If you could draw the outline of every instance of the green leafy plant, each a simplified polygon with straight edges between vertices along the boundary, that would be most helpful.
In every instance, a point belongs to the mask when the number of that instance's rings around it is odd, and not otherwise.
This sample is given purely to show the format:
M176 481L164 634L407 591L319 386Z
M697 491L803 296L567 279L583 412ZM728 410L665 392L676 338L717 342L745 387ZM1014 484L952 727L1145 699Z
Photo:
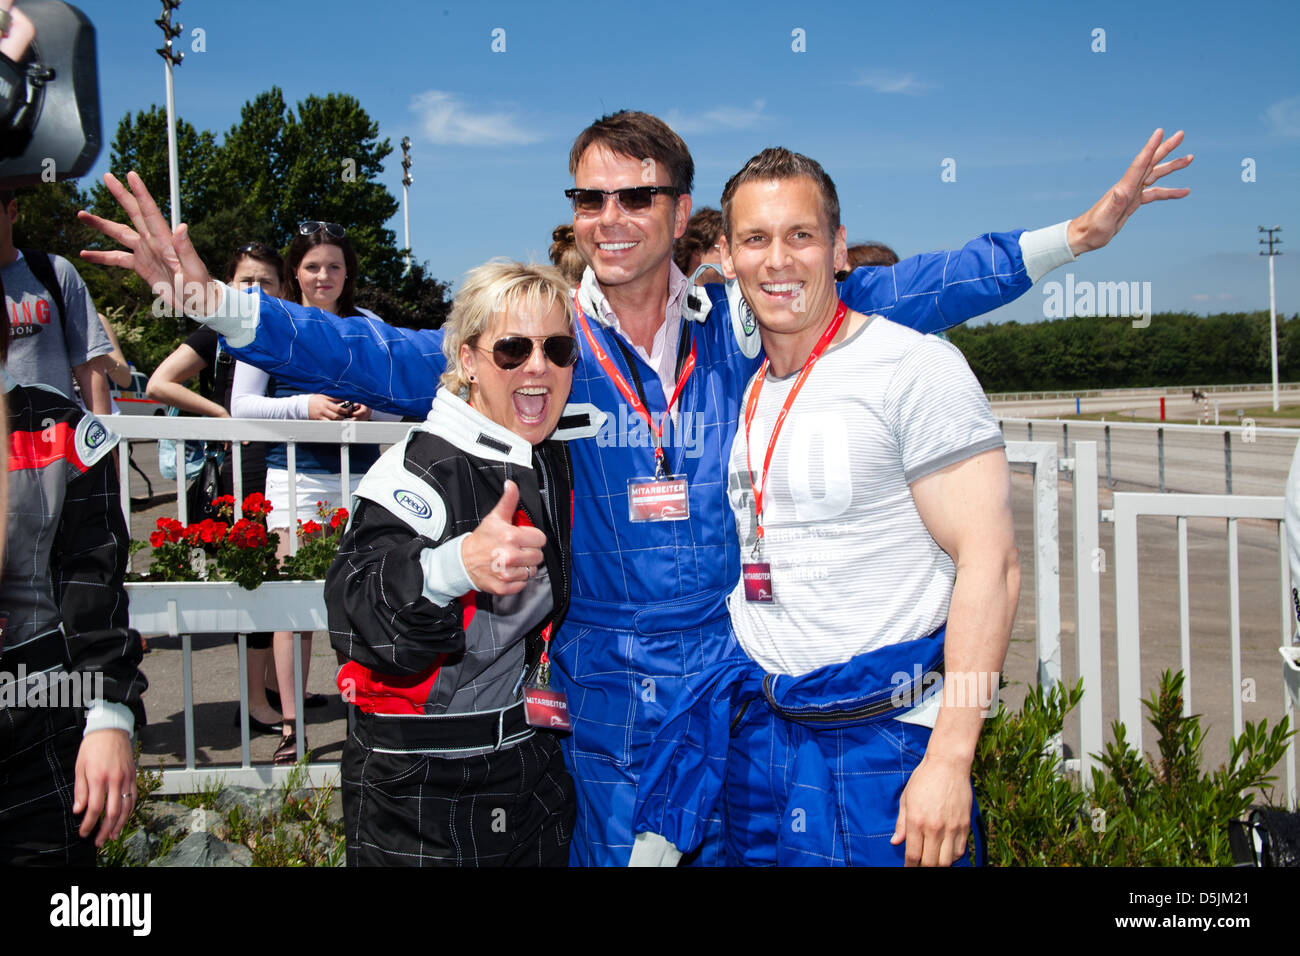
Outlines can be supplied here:
M282 565L283 574L289 579L308 580L323 579L337 554L339 540L347 524L348 512L345 508L330 509L318 500L316 513L320 520L298 521L297 535L299 543L297 551L284 559Z
M1205 737L1199 715L1183 716L1183 674L1166 671L1144 706L1157 735L1158 758L1146 756L1129 746L1123 724L1112 724L1113 740L1096 758L1102 766L1093 769L1089 791L1063 772L1054 744L1068 714L1081 700L1082 686L1031 689L1019 714L1002 709L986 726L978 745L974 770L976 794L988 829L988 862L998 865L1225 866L1232 862L1227 840L1227 822L1241 817L1258 798L1257 791L1274 780L1269 771L1283 756L1292 733L1285 718L1270 731L1265 721L1246 724L1241 735L1232 740L1227 763L1208 774L1201 770Z

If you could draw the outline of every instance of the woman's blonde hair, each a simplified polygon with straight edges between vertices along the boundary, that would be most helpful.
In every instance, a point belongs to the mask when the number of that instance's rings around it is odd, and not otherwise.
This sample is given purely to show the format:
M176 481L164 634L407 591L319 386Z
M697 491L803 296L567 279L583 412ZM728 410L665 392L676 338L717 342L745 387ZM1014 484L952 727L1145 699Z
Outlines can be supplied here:
M479 266L467 272L453 303L450 315L444 327L443 352L446 359L446 369L440 380L442 386L462 395L469 388L468 373L460 361L461 344L477 345L479 337L490 327L494 316L521 305L538 314L550 311L557 303L564 311L569 331L574 330L574 311L568 283L555 267L498 259Z

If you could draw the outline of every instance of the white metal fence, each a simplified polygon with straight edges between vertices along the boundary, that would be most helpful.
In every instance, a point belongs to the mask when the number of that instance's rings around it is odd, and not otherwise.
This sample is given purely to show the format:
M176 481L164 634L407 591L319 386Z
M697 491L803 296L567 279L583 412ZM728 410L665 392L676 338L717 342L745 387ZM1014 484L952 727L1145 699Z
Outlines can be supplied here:
M1186 597L1186 518L1211 515L1229 519L1229 579L1235 582L1237 571L1235 529L1238 518L1277 521L1279 589L1285 598L1289 584L1281 497L1114 493L1112 513L1099 512L1099 450L1097 442L1084 438L1071 428L1048 441L1020 441L1008 434L1008 460L1033 468L1034 555L1037 680L1048 687L1062 680L1059 499L1058 474L1072 475L1076 666L1086 692L1078 710L1080 753L1076 765L1087 779L1093 755L1104 747L1101 571L1095 558L1099 550L1099 522L1114 520L1119 715L1132 741L1141 742L1141 654L1138 638L1137 518L1142 515L1173 515L1179 519L1181 580L1185 583L1179 624L1186 648L1189 622ZM214 607L186 607L160 593L142 593L136 585L131 610L133 624L145 632L183 635L186 742L185 768L164 771L164 791L192 790L213 777L248 785L268 785L281 779L286 769L250 764L243 634L260 630L322 629L325 621L323 595L318 591L302 606L287 601L261 600L235 586L216 599L211 589L203 600L225 602L225 613ZM232 767L196 767L190 646L184 635L196 630L240 633L241 765ZM125 445L152 439L200 439L232 442L235 476L240 475L238 440L342 443L345 473L349 444L399 441L410 425L398 423L280 422L185 418L114 419ZM1238 683L1241 669L1240 609L1234 584L1230 594L1231 640L1225 665ZM1279 659L1285 711L1294 726L1296 681ZM1294 740L1286 758L1286 793L1292 806L1296 800L1296 749ZM1279 645L1293 647L1288 600L1283 600ZM125 450L121 457L123 507L130 518L130 475ZM337 762L312 764L310 774L318 782L337 774ZM1182 659L1189 689L1192 680L1190 655L1185 652ZM302 728L301 681L297 682L299 740ZM183 508L185 483L176 479L178 505ZM1234 708L1234 733L1241 731L1240 703ZM1044 427L1035 421L1034 438L1047 437ZM296 674L302 673L300 652L295 653ZM295 459L290 444L289 465L292 480ZM1009 433L1019 424L1008 420L1004 425Z
M1101 473L1109 489L1125 485L1157 490L1218 494L1282 494L1300 430L1248 425L1190 425L1050 419L998 418L1006 438L1057 442L1062 457L1070 457L1073 443L1083 440L1098 442Z

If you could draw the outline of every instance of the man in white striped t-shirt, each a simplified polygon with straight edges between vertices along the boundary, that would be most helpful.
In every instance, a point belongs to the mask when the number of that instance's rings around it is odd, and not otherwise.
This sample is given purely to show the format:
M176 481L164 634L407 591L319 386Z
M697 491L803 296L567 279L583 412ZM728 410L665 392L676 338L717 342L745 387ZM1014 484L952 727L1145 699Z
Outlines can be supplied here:
M842 831L789 840L808 861L846 845L858 862L946 865L963 858L973 805L969 772L988 694L956 695L953 691L994 687L1005 656L1019 592L1019 567L1010 506L1010 479L1002 437L978 382L955 346L881 319L837 309L833 272L844 264L845 244L832 182L814 161L783 150L767 150L729 182L723 204L730 242L726 261L758 317L769 365L751 384L729 465L730 496L748 566L770 576L772 600L753 600L752 583L743 580L729 601L741 646L769 675L852 677L851 700L889 688L892 701L863 722L823 731L762 706L740 721L727 784L745 788L772 763L750 744L768 738L796 760L807 760L811 744L831 771L826 826ZM781 822L770 812L750 826L738 819L732 833L742 854L748 841L759 863L782 843ZM904 708L923 688L899 696L899 679L937 673L941 661L947 666L949 692L940 708ZM838 682L829 699L816 688L784 703L850 711ZM796 792L803 771L793 766L787 776Z
M729 245L723 264L738 280L759 321L768 363L751 384L729 465L730 498L741 534L746 573L729 604L741 646L768 674L810 678L814 685L739 720L726 786L748 790L769 771L773 752L788 755L788 791L767 802L736 801L757 810L751 823L742 811L732 828L733 844L746 862L765 862L784 843L808 862L843 851L856 862L948 865L963 858L972 817L971 764L987 698L952 691L994 686L1005 656L1019 592L1019 567L1010 506L1010 477L1001 434L977 381L956 347L876 317L847 312L835 296L834 272L845 264L846 246L833 184L815 160L774 148L755 157L728 184L722 200ZM824 791L828 807L814 818L831 831L808 836L807 824L784 841L786 799L807 803L809 784ZM918 696L943 662L949 692L935 714L897 692L902 674ZM891 692L870 715L842 726L827 713L872 709L867 695ZM769 600L752 592L754 576L770 580ZM801 713L809 706L834 729L820 729ZM814 750L824 768L800 768ZM819 682L828 678L835 687L829 697Z

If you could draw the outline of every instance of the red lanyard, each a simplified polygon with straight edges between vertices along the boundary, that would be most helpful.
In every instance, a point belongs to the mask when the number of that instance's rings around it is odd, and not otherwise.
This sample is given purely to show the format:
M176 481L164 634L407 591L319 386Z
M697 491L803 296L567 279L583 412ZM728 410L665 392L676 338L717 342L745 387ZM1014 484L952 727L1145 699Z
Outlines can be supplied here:
M769 364L769 359L765 358L755 380L745 411L746 460L756 510L756 531L755 552L764 535L762 523L762 502L766 479L780 430L795 398L815 364L835 336L848 312L848 307L840 301L833 319L810 353L792 387L776 420L769 438L762 471L756 486L750 461L750 427L757 409L758 400Z
M632 408L646 421L655 439L656 474L661 476L667 473L662 443L663 420L657 425L636 392L624 378L591 332L575 290L574 297L575 309L579 322L597 360ZM671 413L696 365L696 345L692 338L691 352L683 366L672 395L667 404L667 412Z

